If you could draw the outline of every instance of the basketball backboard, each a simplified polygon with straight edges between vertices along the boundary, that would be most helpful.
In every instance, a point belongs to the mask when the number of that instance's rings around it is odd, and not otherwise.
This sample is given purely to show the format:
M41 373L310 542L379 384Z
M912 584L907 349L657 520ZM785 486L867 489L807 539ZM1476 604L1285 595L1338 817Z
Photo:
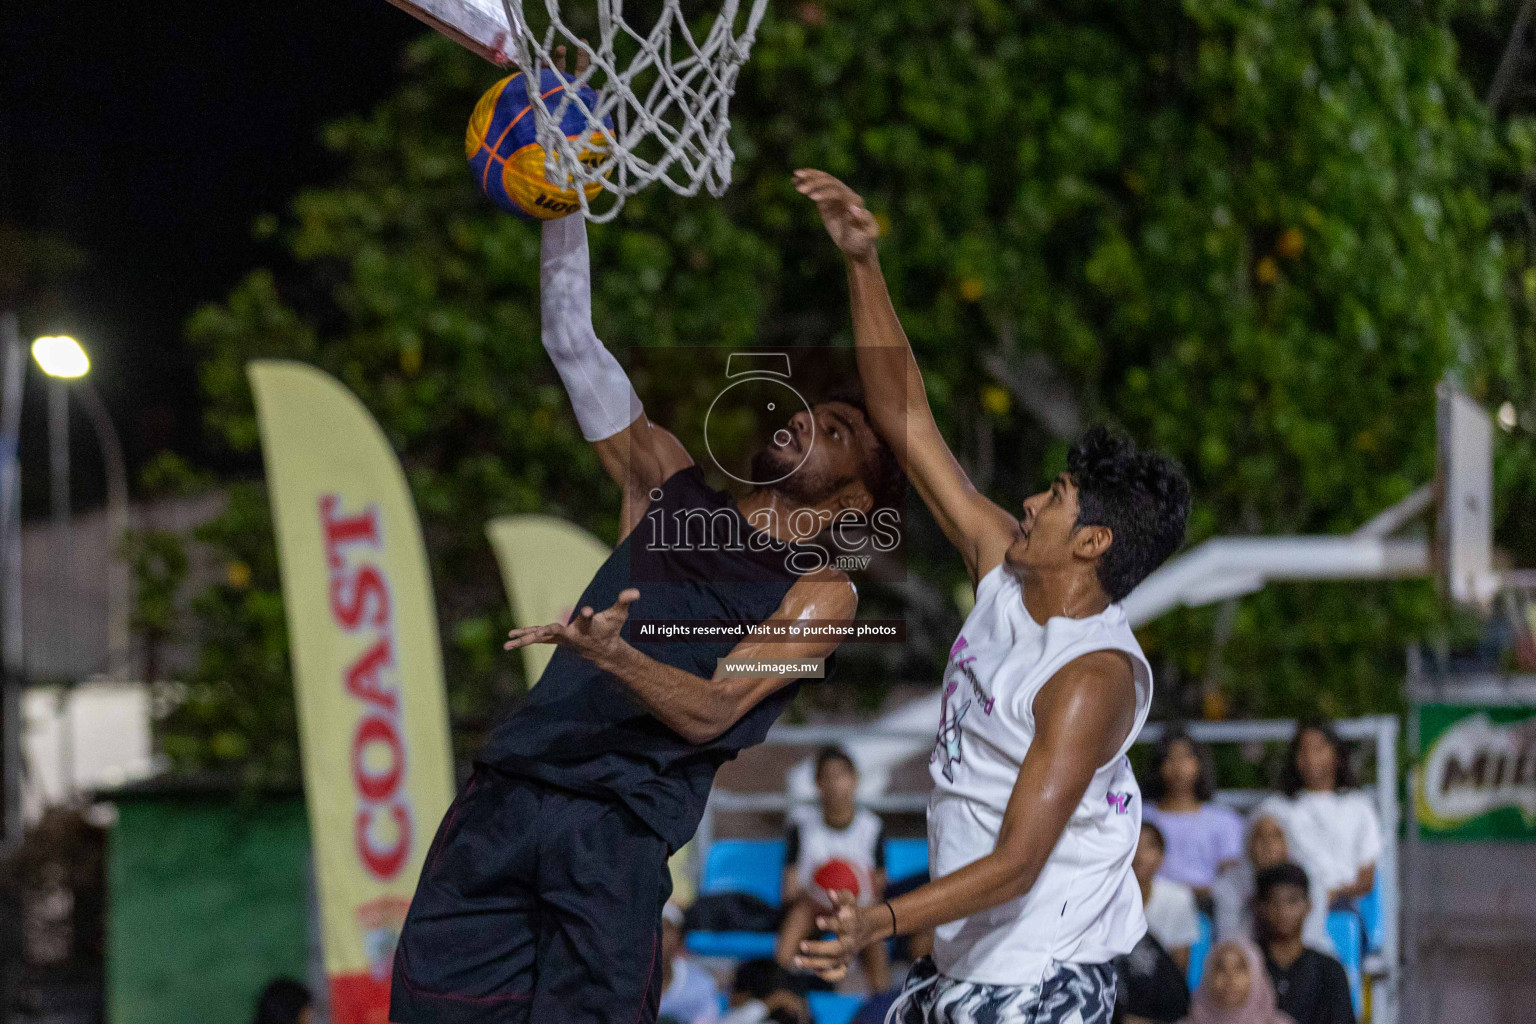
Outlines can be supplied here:
M1444 382L1438 388L1437 417L1438 448L1437 457L1438 507L1436 537L1437 570L1446 595L1456 603L1486 612L1499 589L1499 578L1492 565L1492 475L1493 429L1491 416L1476 402Z
M506 12L501 0L389 0L393 4L496 65L507 65L512 61L507 51L510 37Z

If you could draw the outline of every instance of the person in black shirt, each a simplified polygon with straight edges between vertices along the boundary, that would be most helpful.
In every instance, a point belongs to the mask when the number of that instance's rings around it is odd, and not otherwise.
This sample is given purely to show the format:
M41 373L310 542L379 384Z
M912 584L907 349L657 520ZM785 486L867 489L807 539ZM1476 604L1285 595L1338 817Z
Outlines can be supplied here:
M660 913L672 889L666 861L696 830L718 766L760 741L796 692L800 674L727 674L721 659L826 659L828 672L839 639L826 631L786 643L716 633L657 639L646 623L757 624L769 619L849 624L858 604L852 582L801 533L891 510L898 518L906 487L897 462L854 400L800 407L750 459L752 490L740 500L711 487L677 438L647 416L624 371L592 331L586 228L580 216L545 223L541 265L543 339L572 401L580 428L623 493L619 544L586 588L570 621L512 631L508 650L537 642L557 645L545 671L520 706L496 726L434 838L396 947L389 1019L397 1024L623 1023L655 1019L661 989Z
M1190 1009L1190 995L1185 974L1158 940L1149 931L1138 942L1131 953L1115 958L1116 996L1113 1019L1119 1024L1172 1024L1183 1019Z
M1302 867L1284 862L1261 871L1255 881L1255 924L1268 971L1278 996L1279 1008L1300 1024L1355 1024L1356 1018L1347 976L1336 959L1302 945L1302 930L1310 909L1309 880Z

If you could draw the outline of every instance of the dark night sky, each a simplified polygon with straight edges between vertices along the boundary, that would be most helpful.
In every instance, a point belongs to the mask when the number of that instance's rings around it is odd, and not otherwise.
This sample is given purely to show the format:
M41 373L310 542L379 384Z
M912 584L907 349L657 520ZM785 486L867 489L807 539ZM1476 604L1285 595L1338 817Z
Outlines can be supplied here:
M67 314L50 323L23 323L23 333L74 332L93 354L93 376L111 406L134 463L162 446L208 461L198 422L194 368L181 335L186 316L202 302L219 298L246 271L275 256L252 240L250 227L257 214L280 211L299 188L325 181L335 168L316 140L320 126L340 115L367 109L392 91L402 44L425 29L384 0L161 1L125 3L16 2L0 6L0 219L62 236L86 252L89 264L66 291ZM25 425L29 479L44 423L40 409L29 406ZM84 468L75 477L78 500L90 504L99 474ZM76 416L74 429L82 459L95 460L84 420ZM29 498L40 495L28 479Z

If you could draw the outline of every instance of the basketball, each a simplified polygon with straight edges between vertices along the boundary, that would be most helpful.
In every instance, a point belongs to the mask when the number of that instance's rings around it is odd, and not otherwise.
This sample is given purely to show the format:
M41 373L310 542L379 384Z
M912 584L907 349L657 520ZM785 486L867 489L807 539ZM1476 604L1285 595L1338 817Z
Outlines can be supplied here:
M545 177L545 149L537 142L537 128L522 72L497 82L478 100L466 133L466 155L479 189L499 207L527 220L553 220L580 210L580 198L574 189L555 187ZM587 115L572 101L563 114L561 127L569 139L579 137L588 127ZM556 102L567 76L547 67L541 70L541 95ZM592 166L606 158L606 143L599 135L581 157L582 163ZM583 84L578 94L589 110L597 105L597 92ZM595 198L602 186L594 183L585 187L587 200Z
M813 873L812 880L820 891L816 893L818 902L826 909L831 909L832 905L830 894L835 891L847 891L858 897L861 889L858 873L846 860L834 859L824 863Z

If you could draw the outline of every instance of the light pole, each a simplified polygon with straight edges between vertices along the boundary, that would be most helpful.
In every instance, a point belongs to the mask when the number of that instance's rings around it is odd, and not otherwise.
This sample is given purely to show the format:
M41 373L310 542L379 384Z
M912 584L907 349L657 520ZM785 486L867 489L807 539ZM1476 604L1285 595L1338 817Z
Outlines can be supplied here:
M49 420L52 509L55 530L69 558L69 504L68 393L76 389L97 435L106 471L108 535L113 548L107 558L108 677L119 677L124 666L128 642L127 572L115 549L128 528L128 489L126 468L119 438L104 403L88 378L90 359L77 341L64 335L39 338L32 345L32 355L49 380Z
M20 515L20 485L18 447L22 391L25 374L25 349L19 335L17 316L9 311L0 314L0 355L4 364L0 388L0 774L3 778L3 847L8 852L21 842L23 825L21 809L22 758L21 697L24 668L22 629ZM10 987L4 973L0 971L0 998L8 998ZM5 907L16 917L14 906Z

